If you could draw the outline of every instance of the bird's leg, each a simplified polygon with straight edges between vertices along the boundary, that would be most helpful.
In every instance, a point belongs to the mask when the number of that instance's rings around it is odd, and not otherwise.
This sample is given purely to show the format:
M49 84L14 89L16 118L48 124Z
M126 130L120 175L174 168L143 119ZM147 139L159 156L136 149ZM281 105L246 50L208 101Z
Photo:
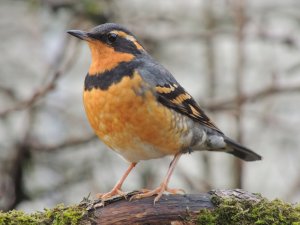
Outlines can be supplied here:
M143 193L138 194L134 195L131 199L138 199L146 197L149 197L154 195L157 194L157 195L154 200L154 205L156 201L157 202L165 191L174 194L176 194L180 192L185 192L181 189L172 189L168 188L168 184L171 176L179 159L181 155L181 153L179 153L175 155L171 163L170 164L167 174L160 186L153 190L144 190Z
M124 174L121 178L112 189L110 192L106 193L100 193L96 194L97 198L101 199L103 201L109 198L119 194L125 196L125 193L122 191L121 190L122 185L127 177L131 171L136 165L138 163L131 163L130 165Z

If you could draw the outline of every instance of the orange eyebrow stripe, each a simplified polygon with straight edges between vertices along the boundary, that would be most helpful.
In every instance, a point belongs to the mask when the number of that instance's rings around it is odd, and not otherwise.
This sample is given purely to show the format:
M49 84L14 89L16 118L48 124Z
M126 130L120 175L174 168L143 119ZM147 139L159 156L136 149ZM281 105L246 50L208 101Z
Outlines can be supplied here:
M110 33L114 33L123 38L125 38L129 35L128 34L122 31L119 31L115 30Z
M135 38L135 37L126 33L122 31L112 31L112 33L114 33L120 36L121 37L131 41L136 47L136 48L140 50L144 50L144 49L138 42Z
M145 49L136 41L132 42L134 43L134 45L138 48L136 49L143 50Z

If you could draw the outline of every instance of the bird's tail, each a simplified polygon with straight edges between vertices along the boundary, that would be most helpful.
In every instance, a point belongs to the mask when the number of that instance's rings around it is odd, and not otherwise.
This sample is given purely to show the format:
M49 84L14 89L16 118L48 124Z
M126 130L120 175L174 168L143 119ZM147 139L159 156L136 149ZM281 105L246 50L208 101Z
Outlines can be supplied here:
M229 150L227 152L243 160L248 161L252 161L261 160L262 158L261 156L249 149L236 142L229 138L225 136L224 135L224 140L227 146L225 147Z

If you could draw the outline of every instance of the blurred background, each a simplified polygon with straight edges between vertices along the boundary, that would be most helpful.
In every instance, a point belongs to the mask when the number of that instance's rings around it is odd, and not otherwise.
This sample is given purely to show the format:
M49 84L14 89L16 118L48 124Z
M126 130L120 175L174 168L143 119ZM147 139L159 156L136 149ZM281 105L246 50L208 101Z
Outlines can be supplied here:
M104 1L88 0L79 1L71 0L0 0L0 7L0 201L0 209L5 210L16 208L30 212L63 203L68 204L77 203L89 195L94 198L96 193L109 191L129 165L115 153L111 151L96 138L87 121L82 102L83 81L91 60L87 45L66 34L67 29L80 29L87 30L101 23L110 22L120 23L132 30L151 54L174 74L179 82L192 94L207 113L227 135L241 142L263 156L263 161L244 163L227 154L219 153L195 152L182 157L170 182L170 187L183 188L188 193L196 193L223 188L242 188L251 192L257 192L270 199L278 198L291 202L300 202L300 15L300 0L209 0L151 0L108 0ZM124 184L123 190L128 191L146 187L153 188L160 184L167 171L171 157L139 163Z

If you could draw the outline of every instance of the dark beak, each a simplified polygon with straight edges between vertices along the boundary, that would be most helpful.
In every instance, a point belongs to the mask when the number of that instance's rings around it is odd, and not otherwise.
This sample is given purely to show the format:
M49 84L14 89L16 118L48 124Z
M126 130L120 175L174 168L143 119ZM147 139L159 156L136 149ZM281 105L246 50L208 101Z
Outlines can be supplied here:
M87 40L91 38L88 36L88 33L80 30L68 30L67 33L69 33L71 35L83 40Z

